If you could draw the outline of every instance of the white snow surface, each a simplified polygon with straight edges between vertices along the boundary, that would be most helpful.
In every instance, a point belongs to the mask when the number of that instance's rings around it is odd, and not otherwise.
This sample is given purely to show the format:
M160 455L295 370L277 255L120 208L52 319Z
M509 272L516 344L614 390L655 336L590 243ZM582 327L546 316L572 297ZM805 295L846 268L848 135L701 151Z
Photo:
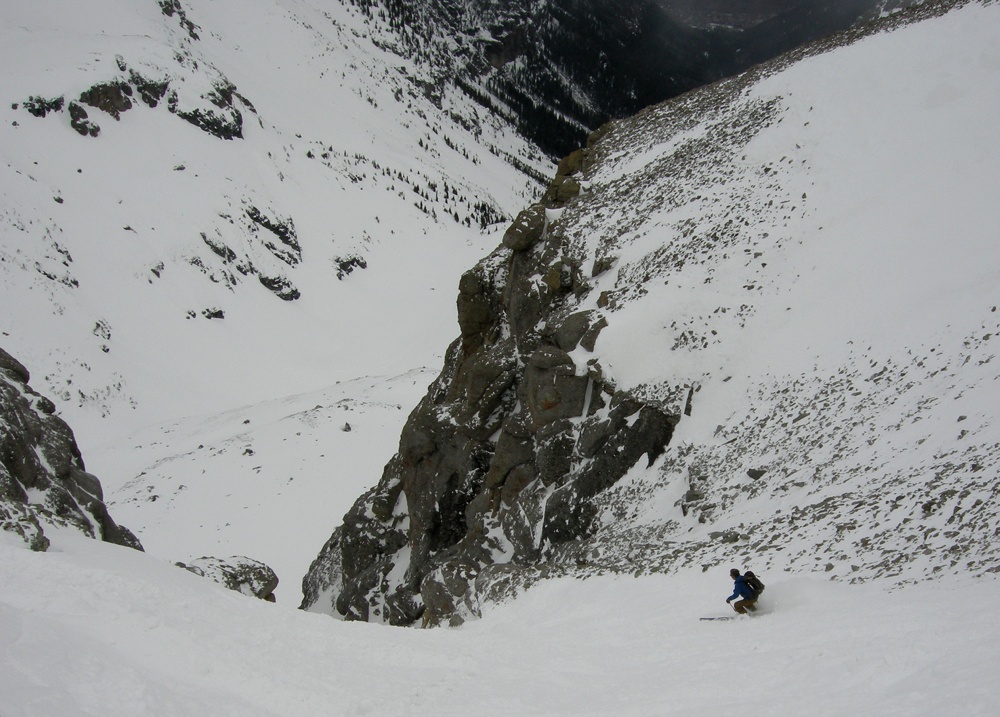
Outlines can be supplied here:
M517 600L457 629L407 630L366 623L346 623L253 600L144 554L62 534L47 554L34 555L7 534L0 534L0 714L10 717L34 715L287 716L352 715L596 715L701 715L746 712L792 717L805 714L893 716L990 715L1000 710L1000 697L994 688L997 631L988 617L997 585L992 581L952 581L890 592L881 585L846 586L807 574L772 577L757 616L725 622L701 622L699 617L725 615L730 582L725 568L685 575L555 581L537 586Z
M326 18L316 2L258 2L232 23L237 2L190 1L183 4L206 38L198 51L254 102L259 115L244 111L249 155L159 110L136 106L118 122L95 111L102 137L81 139L60 118L37 119L8 108L31 94L71 94L108 75L94 66L160 36L163 19L153 2L141 13L129 2L88 3L3 4L0 62L23 68L0 79L3 294L3 346L34 371L33 386L56 400L80 438L89 469L102 478L115 519L134 529L150 551L145 555L53 529L48 553L32 554L15 537L0 531L0 715L703 715L735 712L777 715L998 715L995 578L950 574L938 581L841 583L796 564L773 562L760 616L721 623L697 619L726 613L729 562L662 575L546 581L459 628L424 631L342 622L294 610L301 573L357 495L377 480L409 409L423 393L451 337L456 279L498 239L433 221L381 185L347 180L304 159L306 149L333 145L386 167L431 171L435 162L414 155L415 137L367 107L392 103L390 82L355 91L346 77L303 97L299 90L336 65L355 79L382 75L351 30L368 32L346 8L330 4L341 31L329 48L304 41ZM782 97L782 121L759 134L746 151L746 163L785 165L809 203L772 231L822 237L740 265L767 278L742 326L719 322L724 337L699 353L671 350L670 316L705 313L715 303L694 269L614 313L596 348L604 366L623 386L701 379L698 411L679 425L676 441L704 442L743 405L761 375L809 383L864 355L907 365L945 345L948 364L962 339L976 335L979 358L942 412L896 436L889 449L968 419L982 438L999 429L988 336L1000 332L998 254L1000 145L994 127L1000 108L1000 5L974 3L944 16L805 61L757 85L754 94ZM274 204L276 214L295 217L306 259L287 273L304 292L299 302L284 303L250 280L231 288L209 281L186 261L221 211L239 211L244 195ZM277 606L249 599L170 565L198 554L242 554L271 564L281 579ZM474 174L508 214L521 208L528 190L485 150ZM331 280L330 258L371 246L368 270ZM732 522L757 520L773 504L761 497L734 508ZM889 472L917 458L901 449L873 464ZM472 165L442 160L434 176L468 177ZM225 308L226 320L185 319L185 309ZM713 278L738 306L740 273ZM624 156L617 172L640 167L668 149L653 146L644 160ZM675 510L671 496L645 504L659 519ZM656 485L656 468L639 468L626 481ZM653 224L622 263L650 251ZM93 328L99 318L113 329L109 353ZM150 282L149 267L164 259L164 281ZM266 35L274 53L245 49ZM57 281L64 270L80 280L77 290ZM786 546L788 555L812 549L805 542ZM58 279L37 279L36 263ZM889 432L890 412L873 429ZM782 507L807 498L791 491ZM341 110L351 118L329 127Z

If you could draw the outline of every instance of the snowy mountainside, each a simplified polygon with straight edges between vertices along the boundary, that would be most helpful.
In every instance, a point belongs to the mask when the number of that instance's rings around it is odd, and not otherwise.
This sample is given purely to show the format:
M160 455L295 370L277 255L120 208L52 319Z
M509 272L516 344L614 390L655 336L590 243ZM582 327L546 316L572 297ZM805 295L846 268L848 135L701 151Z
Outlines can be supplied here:
M729 561L767 571L823 571L834 579L907 581L955 573L982 575L996 569L996 461L1000 451L1000 427L987 389L999 378L992 348L1000 326L996 252L998 146L987 119L997 112L1000 60L993 42L1000 18L996 3L932 2L798 51L743 75L691 93L594 133L587 149L564 161L543 200L521 213L494 252L463 276L458 307L462 336L449 350L442 373L412 414L379 484L356 502L306 577L327 588L310 608L399 624L455 624L539 576L698 569Z
M426 314L446 314L450 299L435 292L454 285L460 268L482 251L480 228L503 218L537 191L527 168L547 169L547 160L505 125L454 94L427 99L420 68L390 50L391 29L340 3L118 1L87 5L52 1L4 6L3 66L20 68L2 77L0 248L0 285L7 310L2 329L5 346L32 370L41 391L59 401L86 446L150 421L319 388L345 377L410 370L424 334L437 330ZM368 309L379 317L378 331L369 331Z
M521 133L558 158L576 150L591 129L613 118L620 118L714 80L737 73L799 45L848 28L875 4L876 0L775 0L757 4L739 0L692 4L671 0L552 0L542 3L525 0L419 0L355 0L359 8L373 17L384 17L399 33L399 47L418 62L433 69L433 92L448 85L464 93L493 114L506 117Z
M1000 435L989 387L998 379L993 341L1000 326L996 244L997 208L988 195L996 182L1000 146L981 128L982 118L996 112L1000 57L986 39L1000 19L996 4L971 4L939 17L862 40L842 50L806 58L746 88L719 86L744 113L764 112L761 130L723 149L731 155L722 187L712 151L700 152L683 184L669 180L654 190L636 186L634 168L615 160L591 177L593 192L632 197L630 212L648 217L620 245L616 283L598 281L618 304L595 352L610 373L649 396L677 383L693 387L689 416L681 418L671 447L658 469L634 475L603 497L601 518L607 541L595 540L596 554L616 552L669 569L740 555L745 563L796 570L818 568L841 580L888 575L902 581L961 571L979 575L996 570L995 534L1000 527L994 466L1000 454ZM642 174L668 167L728 121L726 114L680 130L670 119L690 116L683 103L621 129L619 153L641 157ZM642 285L642 300L630 301L629 277L638 271L655 279ZM589 206L574 235L610 206L599 201ZM671 127L666 144L634 130ZM888 78L868 74L877 65L892 69ZM948 3L915 13L933 17ZM643 336L644 352L628 351Z

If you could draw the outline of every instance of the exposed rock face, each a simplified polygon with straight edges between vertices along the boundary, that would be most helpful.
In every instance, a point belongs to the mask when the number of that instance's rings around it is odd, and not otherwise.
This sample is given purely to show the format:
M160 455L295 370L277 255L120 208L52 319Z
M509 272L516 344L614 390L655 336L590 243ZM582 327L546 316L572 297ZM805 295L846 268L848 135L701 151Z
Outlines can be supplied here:
M28 385L29 372L15 359L0 348L0 524L4 529L18 534L35 550L46 550L49 542L44 533L44 526L51 525L74 527L88 535L109 542L141 550L141 544L131 532L113 521L103 501L102 487L98 479L86 470L71 429L63 420L55 415L55 406L50 400L34 392Z
M398 625L456 623L476 612L477 577L506 564L533 564L559 544L587 535L593 529L591 499L621 478L639 460L653 461L666 447L680 413L676 407L638 399L616 389L585 357L606 321L595 311L574 311L570 299L589 289L559 230L560 208L580 193L585 151L564 160L543 201L521 213L504 236L503 245L461 278L457 303L461 337L450 346L441 375L408 418L396 455L385 468L380 484L358 500L304 579L304 608L321 611L335 609L349 619L378 620Z
M200 576L209 578L231 590L253 597L271 602L275 601L274 591L279 581L277 576L271 568L262 562L242 556L235 556L230 558L201 557L186 564L179 561L176 565Z
M51 112L58 112L63 109L65 102L65 98L61 96L59 97L48 99L36 96L32 96L23 102L24 108L35 117L42 118Z
M68 107L71 127L83 136L97 137L100 132L100 127L91 121L87 112L81 105L75 102L71 102Z
M218 83L214 90L202 96L202 99L208 100L215 108L201 106L190 109L185 109L179 106L177 93L172 93L167 97L170 111L202 130L219 138L227 140L242 139L243 117L235 103L234 97L240 97L230 83Z

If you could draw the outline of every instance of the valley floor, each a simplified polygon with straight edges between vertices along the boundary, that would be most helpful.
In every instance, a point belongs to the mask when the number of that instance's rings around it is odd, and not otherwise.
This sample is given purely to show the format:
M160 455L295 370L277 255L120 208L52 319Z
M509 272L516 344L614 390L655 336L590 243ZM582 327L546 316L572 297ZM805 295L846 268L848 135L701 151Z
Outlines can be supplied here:
M456 629L421 630L342 622L246 598L150 556L68 534L55 534L49 553L30 553L11 535L0 532L0 716L39 715L389 715L711 715L715 714L822 715L1000 715L1000 694L994 689L1000 627L990 614L997 584L992 580L955 579L900 588L832 583L820 575L767 575L762 615L725 622L701 622L700 616L727 615L728 564L700 573L669 576L552 581L530 590L513 603L488 609L483 619Z

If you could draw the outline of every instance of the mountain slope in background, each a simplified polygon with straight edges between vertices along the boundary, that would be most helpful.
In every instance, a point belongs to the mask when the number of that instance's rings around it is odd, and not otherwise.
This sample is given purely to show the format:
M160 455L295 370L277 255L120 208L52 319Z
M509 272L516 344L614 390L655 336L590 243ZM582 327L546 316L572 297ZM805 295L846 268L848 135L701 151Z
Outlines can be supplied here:
M545 2L478 0L471 2L390 0L384 3L365 0L357 4L374 16L384 16L400 33L402 47L422 64L438 69L436 88L454 86L494 114L508 118L524 135L558 158L578 148L590 130L612 118L620 118L701 85L738 72L799 45L850 27L877 4L875 0L780 0L762 3L727 2L695 5L667 0L556 0Z
M995 464L1000 454L1000 429L989 388L998 379L993 347L1000 325L995 229L1000 219L992 194L1000 159L988 118L997 113L1000 63L992 42L1000 17L995 3L934 3L816 45L601 130L586 150L566 159L541 203L521 212L496 251L463 276L458 303L461 336L449 349L443 371L411 414L379 484L360 498L320 554L306 581L306 604L313 609L396 624L452 622L477 614L483 604L548 574L673 571L731 561L771 570L824 570L833 578L856 581L891 576L900 582L947 574L992 572L998 556Z
M3 258L0 281L9 311L3 328L5 344L44 384L44 390L75 415L106 415L110 421L80 420L83 437L142 421L293 393L374 371L400 373L413 367L401 354L435 325L419 326L400 306L446 313L450 297L437 303L426 295L481 251L479 230L535 194L535 184L522 171L548 163L509 128L459 98L437 98L440 108L425 97L419 68L380 45L380 27L347 6L334 5L328 11L309 5L150 2L109 2L84 10L69 2L4 8L4 64L25 69L5 75L2 86ZM383 324L363 342L356 341L359 306L380 306Z

